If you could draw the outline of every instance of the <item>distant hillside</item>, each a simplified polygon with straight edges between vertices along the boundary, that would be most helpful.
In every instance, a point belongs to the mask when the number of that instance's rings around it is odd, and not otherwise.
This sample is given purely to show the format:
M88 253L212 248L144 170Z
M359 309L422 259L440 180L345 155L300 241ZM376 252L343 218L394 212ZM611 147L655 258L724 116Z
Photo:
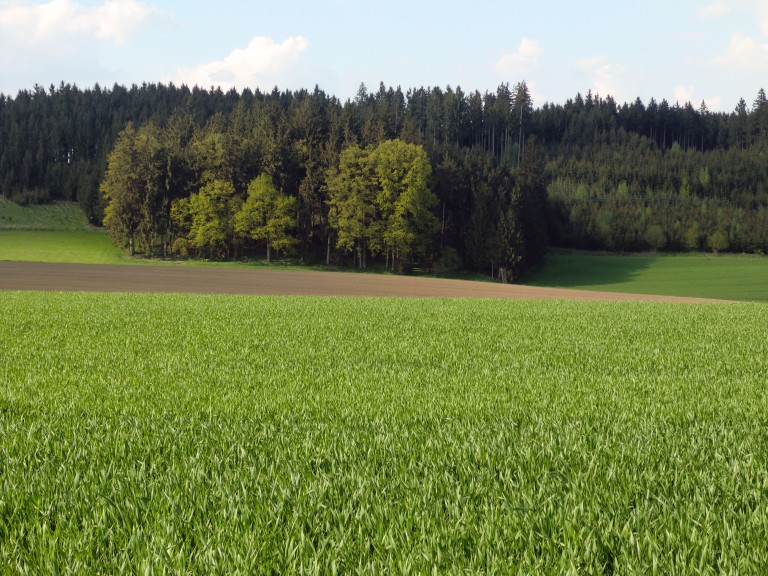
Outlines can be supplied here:
M768 98L762 88L751 103L742 98L730 112L713 112L703 103L657 101L618 103L610 95L579 94L563 103L545 103L535 108L525 82L483 93L448 87L397 88L382 84L372 91L362 84L354 99L343 102L319 89L291 91L237 91L157 84L85 88L65 84L19 92L15 97L0 95L0 189L6 197L26 206L59 200L78 201L90 223L102 224L107 203L99 191L118 136L135 130L145 156L123 158L128 172L140 162L151 168L135 185L148 244L172 246L185 230L174 230L170 207L192 196L215 179L234 189L234 202L244 201L250 181L266 173L279 191L297 202L294 248L303 261L350 260L364 252L384 264L386 257L375 241L356 251L344 248L329 220L328 180L339 171L341 153L356 146L365 151L394 139L424 147L430 161L429 189L437 199L429 212L440 221L438 232L424 241L420 267L439 263L494 274L500 267L525 271L541 259L548 246L615 251L688 251L768 253ZM522 193L527 187L544 190L532 203ZM256 240L239 247L253 254L264 248ZM535 169L525 170L526 151L534 151ZM0 227L26 225L20 215ZM526 223L533 222L538 233L526 234ZM41 226L52 226L47 216Z

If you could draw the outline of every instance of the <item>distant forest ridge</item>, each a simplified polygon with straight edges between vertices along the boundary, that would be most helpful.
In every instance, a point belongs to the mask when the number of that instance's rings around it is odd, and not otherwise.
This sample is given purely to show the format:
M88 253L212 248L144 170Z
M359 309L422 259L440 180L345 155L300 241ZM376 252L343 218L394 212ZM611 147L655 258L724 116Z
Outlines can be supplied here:
M731 112L711 112L704 104L641 101L619 104L612 98L587 92L563 103L534 107L526 84L501 84L495 92L464 92L459 88L418 88L405 91L382 84L374 92L361 85L356 97L344 102L316 87L310 91L239 91L156 84L85 88L67 84L21 91L14 97L0 95L0 193L20 203L42 203L58 199L79 201L91 221L100 224L107 204L99 191L115 141L130 121L136 128L150 124L185 148L193 140L211 145L209 161L190 165L181 190L168 178L168 200L188 196L213 178L227 180L243 198L252 179L267 173L281 192L297 200L297 249L309 256L324 254L327 241L326 177L337 167L341 153L352 145L366 150L393 139L424 147L432 167L428 186L437 199L431 210L440 222L429 258L436 260L449 247L466 267L484 270L494 266L494 252L520 182L521 166L529 143L535 143L546 188L546 233L535 241L564 246L616 250L697 250L757 252L768 251L768 101L762 88L751 102L741 99ZM530 253L543 253L545 248L527 246Z

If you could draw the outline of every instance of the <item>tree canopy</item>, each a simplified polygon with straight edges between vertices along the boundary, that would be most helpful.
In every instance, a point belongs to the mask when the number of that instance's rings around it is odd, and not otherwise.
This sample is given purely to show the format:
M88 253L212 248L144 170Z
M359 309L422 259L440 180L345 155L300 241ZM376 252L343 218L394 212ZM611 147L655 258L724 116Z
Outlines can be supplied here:
M235 215L235 229L238 234L256 241L263 241L266 246L267 261L271 262L271 250L286 251L294 247L296 239L288 232L295 227L295 215L297 204L295 199L279 192L268 175L263 174L250 182L246 199L241 208Z

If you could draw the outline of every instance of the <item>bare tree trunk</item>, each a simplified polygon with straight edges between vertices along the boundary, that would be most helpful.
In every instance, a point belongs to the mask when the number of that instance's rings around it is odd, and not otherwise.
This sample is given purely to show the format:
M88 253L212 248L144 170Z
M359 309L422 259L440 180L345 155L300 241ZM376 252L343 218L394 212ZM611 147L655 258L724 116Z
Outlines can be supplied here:
M442 217L441 238L441 250L443 247L444 242L445 226L445 222L446 204L444 200L442 210Z
M270 263L271 263L271 246L268 242L267 244L267 262Z
M326 266L330 266L331 243L331 237L329 232L327 239L326 258Z

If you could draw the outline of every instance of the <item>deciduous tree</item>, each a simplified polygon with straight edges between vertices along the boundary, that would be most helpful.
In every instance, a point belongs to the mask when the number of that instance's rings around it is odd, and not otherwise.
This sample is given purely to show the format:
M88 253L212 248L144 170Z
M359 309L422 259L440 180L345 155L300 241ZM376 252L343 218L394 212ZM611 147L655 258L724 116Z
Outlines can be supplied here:
M409 265L412 259L426 259L432 246L435 234L439 231L439 221L432 211L437 203L437 198L427 185L431 174L431 166L423 146L406 143L400 140L389 140L381 143L372 151L371 156L375 177L375 202L378 214L383 224L382 231L385 248L392 256L392 267Z
M271 262L272 250L285 251L296 245L296 238L290 234L290 230L296 228L296 215L297 205L296 200L280 192L275 186L270 176L263 174L250 182L247 199L235 216L235 231L240 235L258 241L264 241L266 247L267 261Z
M108 165L104 180L100 186L100 190L106 202L104 225L115 242L128 245L131 256L135 255L135 237L141 223L142 197L142 188L141 179L138 169L138 157L136 149L136 130L130 122L121 133L108 159Z
M368 152L356 146L350 146L341 152L338 168L329 169L326 180L326 186L328 197L329 212L328 217L330 226L336 231L336 247L349 252L355 251L360 269L366 266L365 258L368 242L373 232L372 226L373 222L375 191L372 171Z
M197 250L200 255L212 258L219 258L228 256L235 240L234 227L234 216L240 208L241 200L236 196L234 187L230 182L223 180L212 180L202 187L198 192L191 195L189 204L191 223L188 239L190 246Z

